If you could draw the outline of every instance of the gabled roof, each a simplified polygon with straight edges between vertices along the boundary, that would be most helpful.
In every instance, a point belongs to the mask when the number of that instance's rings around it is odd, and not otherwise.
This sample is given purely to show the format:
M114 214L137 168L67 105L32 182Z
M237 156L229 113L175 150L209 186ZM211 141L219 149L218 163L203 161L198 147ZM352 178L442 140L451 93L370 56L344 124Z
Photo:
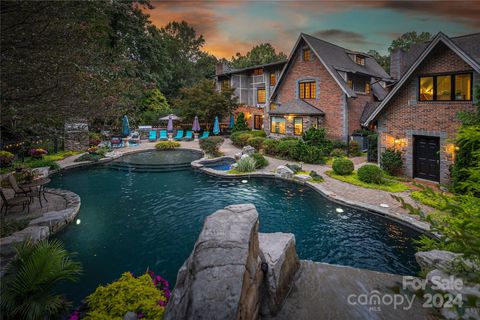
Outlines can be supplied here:
M474 50L480 50L480 45L477 44L472 46L468 46L469 55L453 41L440 31L429 44L428 44L417 58L417 59L403 75L395 86L384 99L362 124L364 126L368 126L395 95L399 90L428 55L436 46L440 42L444 43L449 48L453 51L474 69L475 71L480 72L480 60L478 59L480 52Z
M274 98L285 74L293 60L292 59L302 39L310 47L317 57L337 83L345 94L349 97L356 97L355 92L350 88L342 77L339 72L347 72L370 76L381 79L390 79L390 77L384 70L375 60L375 59L364 53L357 53L365 56L365 66L355 63L349 55L355 52L309 35L302 33L297 40L292 50L285 66L276 85L272 94L272 98Z
M372 102L367 102L364 107L360 120L361 123L365 122L375 109L377 108L380 103L379 101L376 101Z
M240 69L230 69L230 70L216 75L218 76L235 74L257 69L261 68L265 68L278 66L279 68L284 67L282 66L288 62L285 60L280 60L282 61L277 61L275 62L258 65L253 66Z
M275 115L276 114L282 115L286 114L301 115L324 115L324 112L305 101L300 99L295 99L283 104L278 104L274 109L269 111L269 114Z

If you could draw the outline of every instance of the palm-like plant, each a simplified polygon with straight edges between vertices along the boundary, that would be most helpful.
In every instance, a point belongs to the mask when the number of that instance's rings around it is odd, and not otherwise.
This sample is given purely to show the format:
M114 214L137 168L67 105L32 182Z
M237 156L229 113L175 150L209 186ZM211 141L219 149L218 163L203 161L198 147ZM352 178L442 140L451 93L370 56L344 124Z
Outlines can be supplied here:
M81 263L72 260L72 255L65 249L59 240L45 240L37 243L26 241L16 247L17 255L10 263L1 284L1 312L6 319L45 319L54 317L65 311L70 304L59 294L55 292L55 288L58 283L65 280L73 281L77 280L82 271Z

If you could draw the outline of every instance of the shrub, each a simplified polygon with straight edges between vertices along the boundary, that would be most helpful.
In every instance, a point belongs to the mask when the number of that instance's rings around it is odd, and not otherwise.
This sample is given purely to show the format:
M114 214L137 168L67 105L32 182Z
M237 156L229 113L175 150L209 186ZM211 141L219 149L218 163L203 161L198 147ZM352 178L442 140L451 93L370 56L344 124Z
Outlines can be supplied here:
M254 131L250 131L249 133L253 135L255 137L261 137L266 138L266 136L267 136L265 131L261 130L256 130Z
M249 130L249 128L243 112L240 112L237 117L236 121L232 130L232 132L245 131Z
M155 146L156 149L161 150L172 150L178 147L180 147L180 143L175 141L160 141L162 142L158 142Z
M75 159L74 163L75 162L91 161L96 162L103 158L103 156L99 154L95 153L86 153Z
M453 185L453 190L458 193L471 195L476 197L480 197L480 124L478 125L462 125L458 131L456 139L456 142L458 149L454 166L452 171Z
M138 316L148 319L162 319L165 307L169 297L168 284L165 280L157 281L157 277L146 274L135 278L132 274L127 272L121 275L118 280L105 286L100 286L90 295L86 299L89 309L87 316L83 319L122 319L127 312L136 312Z
M350 156L357 156L361 155L360 146L358 142L353 140L351 142L350 140L348 147L348 151Z
M302 169L302 167L296 164L286 164L285 166L292 170L295 173L297 173L301 171Z
M52 160L42 159L37 159L35 160L31 160L24 163L25 166L29 168L49 167L50 169L55 170L60 168L60 167L56 162Z
M324 156L329 155L333 148L332 141L326 137L326 132L325 128L316 128L312 127L303 133L302 139L305 143L310 146L314 146L320 148Z
M399 173L401 170L403 162L402 160L402 156L401 152L393 149L387 149L381 156L381 167L391 175L395 175Z
M42 158L46 160L58 161L66 158L67 157L79 154L81 152L77 151L61 151L59 152L54 154L46 155Z
M254 153L249 157L252 157L255 161L256 165L255 166L256 169L260 169L266 167L269 163L267 159L261 154L257 152L255 153Z
M336 158L338 159L334 159L332 164L332 168L335 173L339 175L351 175L354 169L354 165L352 161L348 159L344 158Z
M321 163L325 163L325 158L324 158L322 150L318 147L306 144L302 141L298 141L291 153L291 155L295 160L300 161L307 163L311 163L316 164Z
M377 162L378 156L378 134L374 133L375 134L370 134L368 137L368 161L370 161Z
M333 141L332 142L332 148L334 149L338 149L347 150L347 143L345 141L341 140L335 140Z
M209 155L214 156L212 157L217 157L221 155L221 153L219 149L224 140L222 137L214 136L213 137L209 137L205 139L202 139L199 141L199 145L202 150Z
M324 173L335 179L354 185L366 188L373 189L382 190L394 193L399 192L403 192L410 189L407 185L396 181L390 180L385 180L385 184L375 184L367 183L360 181L356 172L355 171L350 175L337 175L333 170L328 170Z
M337 158L346 157L346 153L343 149L335 148L335 150L334 148L330 154L331 157Z
M283 141L294 141L298 142L299 140L298 138L294 137L283 137L278 140Z
M311 181L316 182L320 182L324 181L323 177L320 175L315 171L311 171L309 175L311 176L313 180Z
M298 144L298 140L282 140L278 143L277 150L277 155L281 157L292 158L292 155L293 151L297 145Z
M279 141L274 139L265 139L263 142L263 144L264 152L269 155L273 155L274 156L278 154L278 149Z
M15 156L11 153L7 151L0 151L0 166L3 167L7 167L11 166L14 160Z
M43 156L44 155L48 154L48 151L42 148L33 148L29 150L29 154L32 158L37 159L41 159Z
M251 172L255 171L256 166L256 162L254 158L249 156L248 156L238 160L236 170L239 172L244 173Z
M242 147L246 146L248 144L248 140L254 137L252 134L248 133L243 133L238 136L239 145L238 143L238 145Z
M265 139L266 138L260 137L252 137L247 140L247 145L249 145L253 147L258 151L263 148L263 143Z
M357 173L359 180L367 183L382 184L384 183L383 172L378 166L372 164L368 164L363 166L358 169Z

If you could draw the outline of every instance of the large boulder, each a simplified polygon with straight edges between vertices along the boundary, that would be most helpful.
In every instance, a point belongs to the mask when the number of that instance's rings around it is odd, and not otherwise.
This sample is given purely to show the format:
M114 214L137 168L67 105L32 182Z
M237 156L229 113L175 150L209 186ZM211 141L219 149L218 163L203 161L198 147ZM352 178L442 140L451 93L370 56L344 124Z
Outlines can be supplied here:
M292 179L294 175L294 173L291 169L286 166L282 165L281 165L277 167L275 172L279 177L288 179Z
M191 254L179 271L175 288L166 309L164 319L174 319L258 319L260 304L260 290L263 279L258 238L258 214L254 206L250 204L229 206L212 214L205 219L203 228Z
M433 250L429 251L423 252L418 252L414 255L417 262L424 271L429 271L434 269L438 269L444 271L451 271L454 266L454 260L462 255L460 254L442 250Z
M294 235L289 233L259 233L260 255L262 262L268 266L264 283L265 292L262 300L261 313L262 316L275 316L281 308L285 299L289 292L296 273L300 266L299 258L296 252L295 241Z
M253 147L249 145L242 147L242 155L251 155L255 153L256 151L257 150Z

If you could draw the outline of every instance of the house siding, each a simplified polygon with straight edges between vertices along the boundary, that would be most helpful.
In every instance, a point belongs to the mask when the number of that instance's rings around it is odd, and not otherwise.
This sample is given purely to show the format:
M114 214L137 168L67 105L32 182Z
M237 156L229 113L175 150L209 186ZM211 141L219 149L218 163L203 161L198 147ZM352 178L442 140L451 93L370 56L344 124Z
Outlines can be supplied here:
M472 68L455 53L440 42L430 53L409 79L386 106L378 118L379 146L379 154L387 148L395 147L403 152L403 171L406 176L413 177L414 171L413 167L414 159L413 148L416 135L439 137L440 143L440 183L450 183L450 167L453 162L453 154L448 149L448 145L452 143L460 124L457 116L458 112L474 110L474 103L470 101L434 101L428 102L418 101L418 76L424 74L431 74L449 72L454 73L466 71L473 72ZM474 90L479 78L478 74L473 73ZM400 143L395 146L394 139L400 139Z

